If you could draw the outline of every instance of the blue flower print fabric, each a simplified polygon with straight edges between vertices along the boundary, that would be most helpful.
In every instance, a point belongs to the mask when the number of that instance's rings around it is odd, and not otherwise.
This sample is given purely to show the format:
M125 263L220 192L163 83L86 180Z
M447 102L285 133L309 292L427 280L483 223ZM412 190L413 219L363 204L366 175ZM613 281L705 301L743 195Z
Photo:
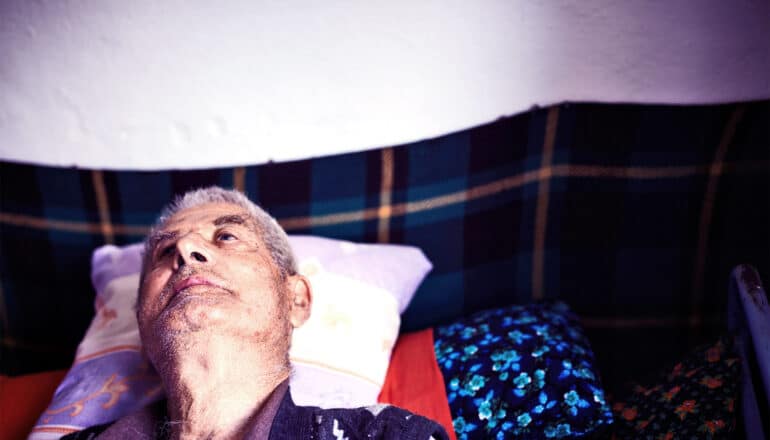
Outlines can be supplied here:
M496 439L519 438L543 439L582 438L602 432L612 423L612 413L608 405L595 368L594 356L575 316L563 302L548 302L483 311L449 325L436 328L434 332L436 357L444 377L455 431L458 439Z

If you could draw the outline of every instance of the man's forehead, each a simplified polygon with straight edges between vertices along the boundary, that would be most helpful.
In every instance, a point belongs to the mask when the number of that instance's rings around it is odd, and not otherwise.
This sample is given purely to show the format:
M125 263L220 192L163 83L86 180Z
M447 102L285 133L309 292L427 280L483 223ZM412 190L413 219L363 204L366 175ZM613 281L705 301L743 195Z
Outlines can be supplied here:
M245 224L251 221L250 215L241 207L237 205L228 203L206 203L178 211L167 220L163 224L159 229L164 230L175 229L186 224L193 225L197 224L204 225L213 225L217 226L227 223L234 223Z

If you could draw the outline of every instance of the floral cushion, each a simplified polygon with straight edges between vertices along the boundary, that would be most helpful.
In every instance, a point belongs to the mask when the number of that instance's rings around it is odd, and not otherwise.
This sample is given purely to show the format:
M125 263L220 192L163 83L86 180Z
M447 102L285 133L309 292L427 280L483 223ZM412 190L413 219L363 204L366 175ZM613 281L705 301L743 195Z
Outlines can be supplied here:
M435 330L435 349L439 366L444 376L455 431L459 439L497 439L521 436L528 438L573 438L604 431L612 422L612 416L595 368L594 356L576 318L562 302L550 302L483 311Z
M697 349L659 377L657 383L647 386L635 385L629 395L612 404L616 422L614 430L617 438L654 439L668 440L676 438L719 439L733 438L736 422L735 407L740 385L740 361L733 351L730 338L723 338L714 344Z

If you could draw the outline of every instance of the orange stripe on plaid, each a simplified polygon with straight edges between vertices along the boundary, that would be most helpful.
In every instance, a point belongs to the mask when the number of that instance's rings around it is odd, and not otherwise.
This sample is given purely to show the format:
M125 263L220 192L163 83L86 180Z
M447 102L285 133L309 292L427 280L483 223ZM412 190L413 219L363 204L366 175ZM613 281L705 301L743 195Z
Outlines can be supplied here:
M544 251L548 216L548 209L550 189L550 180L553 170L551 166L558 122L559 106L554 106L549 110L546 123L542 157L540 172L538 176L539 180L538 194L535 217L535 225L533 251L532 290L532 299L536 301L542 299L544 295L544 263L545 255Z
M233 188L241 192L245 192L245 177L246 171L245 167L237 167L233 169Z
M424 211L489 196L534 182L546 177L593 178L622 178L638 180L687 177L708 172L709 165L657 167L632 167L610 166L575 165L562 164L525 172L473 187L469 189L450 193L417 201L391 205L391 217ZM379 214L378 209L369 209L310 217L296 217L279 220L280 224L287 230L302 229L310 227L376 219ZM747 172L765 172L770 169L770 161L740 161L723 165L722 172L742 173Z
M56 230L68 232L87 233L97 234L102 232L101 224L86 222L79 222L49 219L17 214L5 213L0 212L0 223L37 229ZM118 234L144 236L149 232L150 226L124 225L112 225L113 232Z
M101 225L87 222L77 222L57 220L7 213L0 213L0 222L16 226L21 226L39 229L49 229L69 232L92 233L101 233Z
M114 235L110 215L108 199L103 177L103 172L100 170L92 170L92 178L100 222L101 231L104 238L105 243L110 244L114 244Z
M379 213L379 209L375 208L369 208L364 210L338 213L318 216L306 217L295 217L278 220L279 224L287 231L308 228L314 226L325 226L373 219L378 217Z
M715 152L714 158L708 172L709 176L704 196L701 212L698 233L698 243L695 258L693 277L692 282L691 311L695 316L700 316L703 293L704 272L710 228L719 179L723 171L724 160L735 133L737 125L744 113L745 107L741 105L734 109L725 127L721 138Z
M108 354L121 351L141 351L141 345L119 345L95 352L75 359L73 365L98 357Z
M391 205L390 210L391 217L429 210L490 196L537 181L546 177L585 178L622 178L638 180L685 177L710 172L711 166L705 165L658 167L633 167L578 165L561 164L539 169L528 171L467 189L421 200ZM314 226L323 226L375 219L381 215L379 208L368 208L363 210L344 212L318 216L280 218L279 223L288 231L308 228ZM38 217L0 212L0 223L32 228L84 233L101 233L101 225L87 222L77 222L47 219ZM758 172L767 172L770 168L770 161L737 161L730 163L723 163L719 174L732 173L738 174ZM112 224L113 232L118 234L144 237L149 231L151 226Z
M677 166L663 167L631 167L579 165L563 164L551 167L552 176L561 177L623 178L640 180L651 179L688 177L694 175L706 173L709 169L708 165Z
M539 170L535 170L512 176L464 190L413 202L401 203L391 206L391 216L397 216L429 210L488 196L533 182L538 180ZM379 216L379 209L370 208L363 210L340 213L311 217L297 217L278 220L282 227L287 230L300 229L316 226L323 226L358 221L372 220Z
M499 180L473 187L467 190L456 192L419 201L406 203L403 207L399 206L394 206L394 212L399 213L400 215L433 209L453 204L481 198L489 196L534 182L538 180L540 174L540 170L534 170L525 172L521 174L504 178Z
M770 161L754 160L756 161L744 161L724 162L721 167L720 174L745 174L757 172L767 172L770 168Z
M382 161L381 172L380 203L378 211L378 242L383 243L389 242L389 230L391 214L392 192L394 173L394 153L392 148L382 148L381 161Z

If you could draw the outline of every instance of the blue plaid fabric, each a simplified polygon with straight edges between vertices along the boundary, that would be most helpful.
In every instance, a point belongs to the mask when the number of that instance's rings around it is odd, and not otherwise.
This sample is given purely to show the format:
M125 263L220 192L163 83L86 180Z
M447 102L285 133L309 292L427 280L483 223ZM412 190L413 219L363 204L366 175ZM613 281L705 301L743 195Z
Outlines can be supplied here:
M434 266L403 317L404 331L443 323L482 309L543 299L563 299L581 318L603 371L605 384L651 366L652 360L673 358L721 329L729 270L738 263L753 263L765 279L770 271L770 100L732 105L678 106L567 104L532 111L442 137L399 146L293 162L188 171L139 172L59 168L0 162L0 260L2 339L0 370L7 375L67 367L92 315L94 292L89 280L90 252L103 243L125 244L139 241L164 204L190 188L211 185L240 188L279 219L289 233L313 234L362 242L405 243L421 247Z

